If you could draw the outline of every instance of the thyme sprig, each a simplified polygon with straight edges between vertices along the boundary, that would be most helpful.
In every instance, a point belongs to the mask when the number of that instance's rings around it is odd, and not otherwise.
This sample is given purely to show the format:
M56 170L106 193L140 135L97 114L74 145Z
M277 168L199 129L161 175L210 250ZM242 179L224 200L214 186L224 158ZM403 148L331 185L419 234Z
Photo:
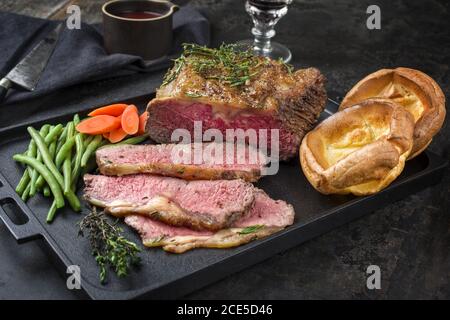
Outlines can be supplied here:
M259 67L263 65L266 61L256 56L249 50L238 50L235 44L223 44L218 48L209 48L205 46L201 46L196 44L183 44L183 54L178 58L174 60L174 66L166 75L163 81L163 87L175 79L183 67L187 64L197 73L206 79L215 79L233 87L247 84L253 77L259 73Z
M94 206L90 213L83 218L79 223L79 235L84 237L84 231L88 232L89 239L91 246L93 255L100 269L99 275L101 284L106 282L108 267L112 268L119 277L123 277L128 275L131 266L140 264L140 258L138 254L140 251L136 244L128 240L121 235L122 229L115 224L110 222L106 217L104 212L98 212Z

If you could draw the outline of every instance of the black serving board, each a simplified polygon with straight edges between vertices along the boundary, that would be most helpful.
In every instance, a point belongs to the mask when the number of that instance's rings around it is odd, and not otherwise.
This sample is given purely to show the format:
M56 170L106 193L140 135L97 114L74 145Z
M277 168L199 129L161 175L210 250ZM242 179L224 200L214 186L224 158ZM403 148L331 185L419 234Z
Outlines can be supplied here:
M142 265L125 278L117 278L113 272L109 272L109 282L104 285L99 284L98 268L91 254L90 247L87 239L78 236L77 224L86 210L81 214L74 213L69 209L61 210L52 224L46 224L45 217L52 200L38 195L24 203L13 191L23 172L23 168L11 159L12 155L24 151L29 143L29 136L26 130L28 124L39 128L43 123L37 122L0 130L0 217L18 242L23 242L41 238L51 257L55 258L64 273L68 265L76 265L80 267L82 279L81 284L86 294L93 299L127 299L147 297L152 298L176 298L254 264L355 219L440 181L444 169L447 164L443 159L430 152L425 152L407 163L405 169L399 178L390 186L376 195L364 197L342 196L325 196L315 191L307 181L302 172L297 159L290 162L280 164L280 172L275 176L265 177L257 184L275 199L282 199L292 204L297 212L294 224L283 231L264 239L231 249L196 249L180 255L167 253L160 249L142 249ZM148 95L127 100L142 109L153 96ZM72 114L45 120L46 123L64 123L72 119ZM330 100L321 118L325 118L336 111L337 105ZM124 225L125 236L139 244L139 236L132 230Z

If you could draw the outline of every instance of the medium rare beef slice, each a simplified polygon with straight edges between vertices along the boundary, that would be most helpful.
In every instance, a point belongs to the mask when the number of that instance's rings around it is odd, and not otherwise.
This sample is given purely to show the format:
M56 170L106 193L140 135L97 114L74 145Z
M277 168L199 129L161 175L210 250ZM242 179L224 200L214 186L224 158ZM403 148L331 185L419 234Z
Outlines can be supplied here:
M176 129L187 129L193 138L194 122L201 121L203 132L209 129L219 129L225 137L226 129L256 129L259 138L259 129L278 129L280 159L284 160L296 156L301 139L314 125L318 117L325 107L327 97L324 83L326 78L315 68L292 71L282 63L262 57L248 56L242 57L228 52L229 65L216 57L222 54L223 49L210 51L207 55L197 53L200 51L188 49L166 76L166 80L157 92L156 98L150 102L147 109L150 113L147 129L151 138L160 143L171 143L171 134ZM237 66L243 61L250 66L246 81L238 83L230 80L236 75L232 68L234 58ZM269 138L269 150L271 146Z
M241 178L247 181L254 182L258 180L267 161L264 155L249 146L244 146L241 150L230 144L208 143L178 145L172 144L150 145L126 145L110 146L99 149L96 153L97 163L101 173L107 175L124 175L140 173L149 173L167 176L177 177L188 180L219 180L224 179L228 180ZM231 147L234 155L227 160L226 156L227 152Z
M86 174L84 178L85 186L84 194L87 201L96 206L103 207L111 214L119 217L134 214L144 215L171 225L188 227L197 230L218 230L229 226L247 212L253 203L255 194L254 187L249 183L242 180L207 180L187 181L175 178L144 174L122 176L122 177Z
M238 246L245 243L268 236L279 231L293 223L295 214L292 206L283 201L279 200L275 201L261 190L257 190L252 208L246 216L237 220L232 227L215 232L205 231L196 231L182 227L175 227L152 219L147 217L136 215L130 215L125 218L125 222L139 232L145 246L154 247L160 246L167 251L175 253L182 253L188 250L201 247L208 248L228 248Z

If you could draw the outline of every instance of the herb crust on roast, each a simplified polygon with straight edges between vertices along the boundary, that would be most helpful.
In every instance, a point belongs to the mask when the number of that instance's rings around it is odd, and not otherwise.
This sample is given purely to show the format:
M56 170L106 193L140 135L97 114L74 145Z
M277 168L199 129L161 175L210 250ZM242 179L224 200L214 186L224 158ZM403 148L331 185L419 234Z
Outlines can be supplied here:
M326 102L325 79L318 69L310 68L294 71L291 66L278 61L252 55L249 51L237 51L233 45L223 45L217 49L213 49L190 44L185 44L182 56L175 61L173 68L168 71L161 86L157 91L156 98L149 103L148 110L150 114L147 129L152 139L162 143L169 143L172 131L178 128L183 128L193 131L193 121L202 121L204 131L210 128L220 129L223 133L227 129L280 129L280 159L287 159L297 154L300 141L307 132L312 129Z

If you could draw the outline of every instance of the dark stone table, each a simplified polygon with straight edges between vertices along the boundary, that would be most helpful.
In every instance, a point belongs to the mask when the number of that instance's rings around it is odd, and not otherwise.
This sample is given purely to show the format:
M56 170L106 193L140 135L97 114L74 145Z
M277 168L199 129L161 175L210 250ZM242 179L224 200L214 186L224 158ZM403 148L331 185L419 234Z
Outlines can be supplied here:
M189 299L205 298L296 299L406 299L450 299L450 169L447 169L440 184L385 207L364 218L344 226L189 295ZM295 1L277 27L277 41L287 44L292 49L295 66L316 66L328 77L328 91L331 98L338 99L358 80L367 74L383 67L407 66L419 69L431 75L442 87L447 97L449 92L450 32L449 2L445 0L421 1L349 1L317 0ZM77 298L75 294L65 288L65 279L56 272L36 242L18 246L0 222L0 298ZM213 45L249 37L251 23L243 9L243 1L230 0L226 1L203 0L193 2L194 6L202 9L212 22ZM138 94L147 92L160 82L148 75L135 76L105 81L93 87L81 86L75 88L88 103L97 104L120 98L131 92ZM62 18L68 3L79 3L82 9L84 21L99 22L98 8L103 1L97 0L74 1L48 0L43 1L3 0L0 9L13 11L43 17ZM434 140L429 149L449 159L450 130L448 122ZM372 3L381 7L382 29L371 31L366 28L366 9ZM372 264L380 265L382 278L380 290L367 290L366 285L366 267ZM102 94L92 95L100 89Z

